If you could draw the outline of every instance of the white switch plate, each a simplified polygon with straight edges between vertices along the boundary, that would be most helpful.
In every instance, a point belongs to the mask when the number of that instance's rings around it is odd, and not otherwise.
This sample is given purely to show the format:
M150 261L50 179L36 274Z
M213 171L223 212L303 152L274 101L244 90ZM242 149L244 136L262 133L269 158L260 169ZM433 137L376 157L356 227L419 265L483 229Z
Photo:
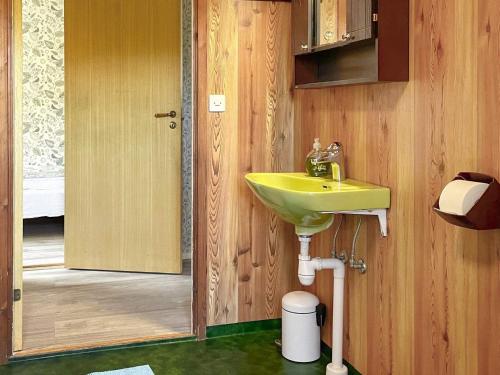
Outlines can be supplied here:
M225 95L210 95L209 98L209 111L212 112L225 112L226 108L226 106Z

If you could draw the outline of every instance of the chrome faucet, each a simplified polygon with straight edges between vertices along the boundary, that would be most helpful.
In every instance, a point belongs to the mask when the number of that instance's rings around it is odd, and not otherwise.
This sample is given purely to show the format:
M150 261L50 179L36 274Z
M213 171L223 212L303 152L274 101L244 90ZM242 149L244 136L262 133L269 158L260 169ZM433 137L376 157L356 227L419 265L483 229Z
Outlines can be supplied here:
M342 181L346 179L345 174L344 156L343 147L340 142L334 142L326 149L321 153L321 157L314 160L314 164L322 164L331 163L331 175L333 181Z

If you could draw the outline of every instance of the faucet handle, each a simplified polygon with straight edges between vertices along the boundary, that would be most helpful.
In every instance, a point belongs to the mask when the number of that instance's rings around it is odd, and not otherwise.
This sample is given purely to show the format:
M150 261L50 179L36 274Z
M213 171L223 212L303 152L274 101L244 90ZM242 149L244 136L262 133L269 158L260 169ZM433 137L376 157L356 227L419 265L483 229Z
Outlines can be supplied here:
M329 151L337 152L339 151L343 151L343 147L342 143L338 142L334 142L330 144L327 149Z

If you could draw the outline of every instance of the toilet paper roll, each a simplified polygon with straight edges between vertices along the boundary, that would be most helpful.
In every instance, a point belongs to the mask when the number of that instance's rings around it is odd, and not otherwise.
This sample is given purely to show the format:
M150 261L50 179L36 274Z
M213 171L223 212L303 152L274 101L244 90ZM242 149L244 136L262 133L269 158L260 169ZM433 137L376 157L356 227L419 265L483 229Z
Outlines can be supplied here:
M481 197L487 189L489 185L484 183L462 180L454 180L446 185L441 194L439 200L439 207L440 211L457 215L466 215Z

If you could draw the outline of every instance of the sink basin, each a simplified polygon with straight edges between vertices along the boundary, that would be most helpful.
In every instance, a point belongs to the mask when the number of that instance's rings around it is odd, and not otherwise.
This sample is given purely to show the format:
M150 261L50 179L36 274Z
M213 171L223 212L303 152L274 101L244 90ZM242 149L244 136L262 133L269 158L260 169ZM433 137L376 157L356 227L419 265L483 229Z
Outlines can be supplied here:
M245 176L247 182L252 190L266 206L272 209L284 220L295 225L297 234L302 235L311 235L327 229L333 223L333 213L339 213L343 211L353 211L385 209L390 206L390 192L388 188L350 179L339 182L332 181L331 179L318 177L311 177L304 173L250 173Z

